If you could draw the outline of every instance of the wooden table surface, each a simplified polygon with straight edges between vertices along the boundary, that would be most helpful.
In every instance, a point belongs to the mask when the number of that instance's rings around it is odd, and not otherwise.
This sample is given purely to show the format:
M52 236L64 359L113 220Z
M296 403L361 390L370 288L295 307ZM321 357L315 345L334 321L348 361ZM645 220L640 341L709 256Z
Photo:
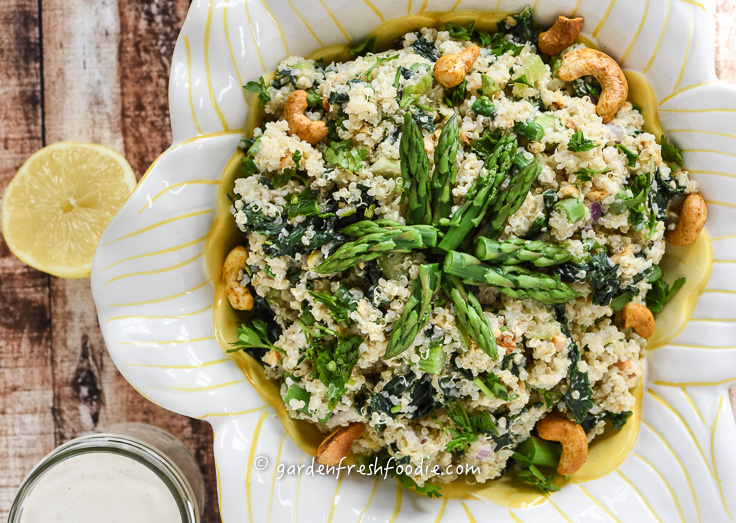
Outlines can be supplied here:
M0 194L26 158L46 144L67 140L101 143L125 154L139 177L171 141L167 102L167 82L172 51L188 7L188 0L1 0L0 11ZM209 485L205 522L219 521L212 451L212 434L208 424L164 411L139 396L117 372L106 351L97 320L88 280L61 280L36 271L19 262L0 239L0 471L0 519L5 519L18 485L33 465L54 447L81 434L123 421L149 421L181 438L193 452ZM736 4L731 0L719 0L716 21L718 75L722 80L736 83Z

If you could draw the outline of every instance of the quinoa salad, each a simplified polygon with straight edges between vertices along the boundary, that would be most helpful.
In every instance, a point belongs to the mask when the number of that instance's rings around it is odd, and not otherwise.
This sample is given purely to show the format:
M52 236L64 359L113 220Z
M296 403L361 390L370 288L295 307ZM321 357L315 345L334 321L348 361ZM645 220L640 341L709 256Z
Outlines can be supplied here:
M483 483L506 474L549 492L559 488L554 479L573 474L585 463L589 443L606 430L620 431L636 406L632 389L642 380L645 349L655 327L655 316L685 281L669 281L659 268L667 244L691 244L704 225L706 209L675 145L645 131L641 111L628 102L626 77L613 59L578 42L583 19L560 17L552 28L538 29L529 9L501 20L495 34L452 24L410 32L379 53L373 37L351 51L352 60L331 64L295 56L283 60L275 73L245 85L266 113L261 126L242 140L242 175L232 187L230 210L243 241L228 256L222 273L232 307L250 312L231 348L251 355L278 386L289 417L313 423L326 436L316 455L318 463L337 464L349 454L360 462L377 459L411 466L395 474L403 485L429 495L442 495L442 485L460 477L452 467L466 467L465 481Z

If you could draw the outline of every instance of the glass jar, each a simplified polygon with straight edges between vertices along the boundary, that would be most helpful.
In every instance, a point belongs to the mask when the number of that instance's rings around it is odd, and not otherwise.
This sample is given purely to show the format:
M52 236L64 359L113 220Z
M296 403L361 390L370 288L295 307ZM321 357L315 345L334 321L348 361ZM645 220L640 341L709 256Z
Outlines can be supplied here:
M104 517L106 521L123 521L133 518L137 510L159 523L198 523L204 507L205 491L203 479L196 462L181 441L162 429L142 423L129 423L109 427L109 433L88 435L67 442L44 457L28 475L21 485L10 511L8 523L35 523L53 516L55 521L94 521ZM118 519L110 519L111 513L117 513Z

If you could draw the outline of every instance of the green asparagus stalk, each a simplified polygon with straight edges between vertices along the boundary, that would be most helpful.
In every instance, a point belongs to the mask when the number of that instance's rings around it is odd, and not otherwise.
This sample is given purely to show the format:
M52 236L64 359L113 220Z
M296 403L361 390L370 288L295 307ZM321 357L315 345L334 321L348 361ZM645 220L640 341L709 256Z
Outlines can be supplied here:
M439 246L442 250L449 251L456 249L467 237L470 232L481 224L490 206L496 197L498 189L506 176L517 147L517 142L513 133L502 137L497 143L492 154L486 164L486 170L469 192L470 198L455 212L450 221L449 228Z
M475 256L481 260L494 264L514 265L526 262L530 263L537 267L545 267L557 265L573 260L573 255L562 246L541 241L542 240L529 241L517 238L501 241L481 237L476 240Z
M508 187L501 193L490 208L489 213L491 220L478 235L495 239L499 237L503 230L504 225L509 216L516 212L523 203L533 183L541 173L542 167L538 161L532 160L511 177Z
M461 326L486 354L495 360L499 359L496 341L492 331L489 319L484 313L481 305L473 293L468 293L462 282L458 277L445 274L442 279L444 293L451 297L455 305L456 316Z
M379 232L362 236L355 241L346 243L339 247L336 251L313 270L318 273L327 274L346 270L362 262L370 261L390 252L409 252L414 249L424 248L425 246L422 234L416 229L408 229L399 228L397 229L388 229L383 232Z
M453 115L445 125L440 135L434 155L435 166L432 178L432 207L434 211L431 224L438 226L440 219L449 217L452 206L452 189L455 183L457 175L456 158L459 145L459 125L457 116Z
M369 234L386 233L398 230L405 230L403 231L413 230L419 232L422 238L423 246L428 248L437 246L438 235L438 231L435 227L428 225L417 225L407 226L395 221L386 219L377 220L375 221L365 220L349 225L340 231L347 236L355 238L359 238Z
M428 321L432 307L432 299L439 286L440 280L440 272L438 264L427 264L419 266L417 278L412 285L411 294L406 304L402 315L395 324L388 342L384 358L389 359L399 355L411 346L418 332L424 328Z
M409 208L406 217L407 224L430 224L432 220L429 168L429 160L424 146L424 142L421 131L411 115L410 111L406 111L400 145L400 164L404 189L408 189L408 204Z
M553 277L542 273L532 272L517 266L502 265L498 266L489 266L484 264L476 258L468 254L455 251L450 251L444 260L443 269L446 274L457 276L466 284L477 285L483 284L496 287L501 293L518 299L533 298L545 304L565 303L580 295L557 277Z

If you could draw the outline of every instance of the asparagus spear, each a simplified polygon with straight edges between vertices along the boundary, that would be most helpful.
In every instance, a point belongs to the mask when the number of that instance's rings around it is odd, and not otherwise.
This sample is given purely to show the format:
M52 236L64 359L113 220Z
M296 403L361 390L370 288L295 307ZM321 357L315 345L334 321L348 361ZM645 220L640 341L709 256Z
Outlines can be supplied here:
M384 358L389 359L398 355L410 347L419 331L423 329L427 322L432 308L432 300L440 281L440 272L438 264L426 264L419 267L417 279L413 283L411 294L406 304L402 315L395 324L388 342Z
M315 272L325 274L346 270L359 263L373 260L389 252L409 252L414 249L424 248L425 246L422 234L418 230L411 228L396 228L365 235L352 242L345 243L341 246L330 256L319 265L312 270Z
M538 161L533 160L528 163L511 177L508 187L501 193L494 203L489 212L492 219L484 228L479 235L491 238L498 238L503 230L504 225L509 216L516 212L523 203L533 183L541 173L542 167Z
M453 115L445 125L440 135L434 156L435 167L432 178L432 199L434 212L431 223L436 226L440 219L449 217L452 205L452 189L456 181L457 169L455 162L459 145L459 125L457 116Z
M458 277L445 274L442 279L442 284L444 292L451 297L455 305L456 316L460 324L483 351L495 360L499 359L496 341L491 329L490 321L484 313L481 305L473 293L468 293L462 282Z
M408 110L405 115L400 146L400 163L404 189L408 188L409 197L408 202L409 207L406 217L407 224L430 224L432 219L430 200L429 160L424 147L424 142L421 131Z
M443 266L444 273L458 277L466 284L478 285L482 284L494 286L502 293L515 298L533 298L545 304L563 303L576 298L579 294L558 278L541 273L532 272L517 266L489 266L482 263L476 258L468 254L455 251L447 253Z
M480 260L495 264L501 263L507 265L513 265L528 262L538 267L546 267L565 263L573 259L573 255L562 246L548 243L539 240L529 241L518 238L500 241L480 236L476 241L475 254Z
M468 193L471 197L455 212L450 221L449 228L444 238L438 246L445 251L451 251L458 247L473 229L479 226L485 216L488 209L496 197L497 192L507 173L517 146L517 142L513 133L502 137L497 143L486 164L486 170Z
M369 234L384 233L399 230L413 230L419 232L422 238L424 247L434 247L437 245L438 231L435 227L428 225L417 225L407 226L395 221L386 219L377 220L375 221L365 220L349 225L340 231L347 236L355 238L359 238Z

